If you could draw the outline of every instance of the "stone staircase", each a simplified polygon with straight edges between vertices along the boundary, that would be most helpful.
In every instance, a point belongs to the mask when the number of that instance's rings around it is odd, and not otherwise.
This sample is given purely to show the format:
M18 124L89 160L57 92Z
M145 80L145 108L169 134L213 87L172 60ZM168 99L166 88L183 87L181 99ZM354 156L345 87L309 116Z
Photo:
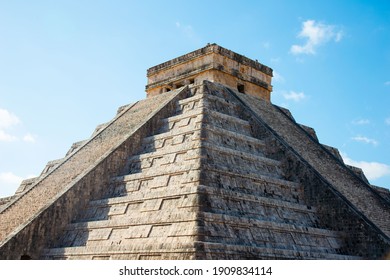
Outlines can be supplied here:
M111 178L104 199L90 201L88 205L68 227L65 232L52 248L44 251L44 259L102 259L106 258L115 259L189 259L194 258L195 252L194 243L197 238L197 191L199 183L200 165L200 138L203 104L201 95L177 101L176 114L160 121L160 125L155 134L144 138L138 154L129 157L124 167L123 175Z
M162 120L154 132L142 140L142 146L138 153L129 157L123 169L122 175L112 177L103 198L90 201L66 228L60 238L44 251L43 258L48 259L349 259L358 257L347 255L343 252L344 232L328 229L320 222L316 208L305 203L304 187L299 183L287 179L281 161L273 157L268 145L270 136L252 122L242 105L235 100L226 88L214 86L211 82L190 87L192 94L187 98L178 101L175 114Z
M321 222L328 227L343 230L348 239L346 247L349 254L358 255L367 258L382 258L388 256L390 243L390 205L388 200L376 189L370 185L364 177L349 166L345 165L337 149L327 147L319 143L316 136L293 120L285 110L269 103L238 92L234 93L230 91L244 108L260 123L266 126L278 143L279 150L284 150L282 156L283 166L287 173L286 177L296 181L303 185L307 202L320 208L319 214Z
M41 257L43 248L48 247L59 234L80 211L89 200L102 198L110 182L110 177L120 173L129 156L140 147L140 140L153 130L159 120L170 114L176 101L181 99L188 94L188 89L184 88L141 101L129 106L122 107L114 119L94 133L91 138L68 153L61 163L40 177L25 191L20 195L3 206L0 212L0 259L20 259L20 256L27 255L34 259Z
M202 243L203 253L199 258L208 259L319 259L346 259L355 257L342 254L343 240L342 233L330 230L322 227L316 214L316 208L304 203L304 188L297 183L286 179L280 161L270 156L267 135L248 118L247 113L225 88L206 83L202 91L208 93L203 132L201 172L201 185L199 189L201 226L199 243Z

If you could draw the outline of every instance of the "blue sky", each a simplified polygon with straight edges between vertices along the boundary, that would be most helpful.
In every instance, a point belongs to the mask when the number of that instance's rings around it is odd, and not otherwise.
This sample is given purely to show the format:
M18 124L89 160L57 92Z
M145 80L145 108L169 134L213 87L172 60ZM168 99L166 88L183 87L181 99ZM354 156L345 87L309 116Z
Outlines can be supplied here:
M88 139L97 125L108 121L115 115L117 107L145 98L146 70L150 67L202 47L209 43L215 43L263 63L274 69L272 102L290 109L298 122L315 128L321 142L336 147L341 151L346 162L364 168L371 183L390 188L390 5L388 1L259 1L115 1L72 1L0 1L0 196L12 195L23 178L40 174L48 161L63 157L74 141Z

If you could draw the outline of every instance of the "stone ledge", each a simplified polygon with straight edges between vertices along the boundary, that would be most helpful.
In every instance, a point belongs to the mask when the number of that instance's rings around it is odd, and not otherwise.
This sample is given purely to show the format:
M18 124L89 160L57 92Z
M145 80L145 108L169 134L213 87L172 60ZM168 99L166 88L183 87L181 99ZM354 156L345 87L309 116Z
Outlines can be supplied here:
M226 170L216 169L215 167L206 165L208 166L204 166L203 170L208 170L206 171L214 172L235 177L239 177L246 178L256 181L266 182L271 184L294 187L298 187L301 185L298 183L278 178L266 176L265 175L253 174L243 174L232 172L230 172Z
M317 211L315 207L309 207L306 205L285 201L278 199L257 196L249 194L243 193L239 193L228 190L219 189L214 187L204 186L206 185L199 185L199 191L206 194L211 195L215 195L219 197L224 197L233 198L241 200L245 200L255 202L264 205L270 205L268 206L287 208L306 213L314 213Z
M213 254L214 255L207 258L212 259L227 259L227 256L233 256L229 258L238 259L306 259L323 259L342 260L361 259L358 257L347 255L333 254L316 252L304 251L300 251L284 249L277 249L260 247L256 247L240 245L226 245L218 243L198 242L197 243L204 248L204 254L209 255Z
M147 76L151 75L162 70L188 61L204 55L210 53L215 53L220 54L240 63L251 67L265 73L266 74L272 76L273 69L251 59L227 49L224 48L215 44L210 44L197 50L168 61L157 65L148 69L147 72Z

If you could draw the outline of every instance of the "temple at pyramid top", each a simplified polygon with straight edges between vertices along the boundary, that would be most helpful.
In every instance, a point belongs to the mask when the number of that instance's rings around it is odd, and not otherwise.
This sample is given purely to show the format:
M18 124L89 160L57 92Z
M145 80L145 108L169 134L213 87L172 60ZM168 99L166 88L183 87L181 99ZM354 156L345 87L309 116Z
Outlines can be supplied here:
M204 80L219 83L237 90L242 93L256 96L264 99L270 101L270 94L272 90L271 82L273 70L257 61L252 60L244 56L222 47L216 44L208 44L207 46L150 68L147 71L148 82L146 87L147 97L153 96L179 88L185 85L196 84L200 83Z

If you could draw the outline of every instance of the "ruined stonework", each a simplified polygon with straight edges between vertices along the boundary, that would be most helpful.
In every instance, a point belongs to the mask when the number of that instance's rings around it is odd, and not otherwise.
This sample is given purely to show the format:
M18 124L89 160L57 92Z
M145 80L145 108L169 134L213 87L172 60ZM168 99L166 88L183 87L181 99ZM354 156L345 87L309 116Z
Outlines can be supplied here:
M296 123L289 111L274 105L270 101L272 69L214 44L201 49L149 69L148 98L131 105L121 107L113 120L97 127L90 139L73 144L65 158L49 162L39 177L23 182L14 197L0 199L0 259L7 259L169 259L382 259L390 256L390 196L388 190L369 185L361 170L345 165L336 148L321 145L313 129Z

